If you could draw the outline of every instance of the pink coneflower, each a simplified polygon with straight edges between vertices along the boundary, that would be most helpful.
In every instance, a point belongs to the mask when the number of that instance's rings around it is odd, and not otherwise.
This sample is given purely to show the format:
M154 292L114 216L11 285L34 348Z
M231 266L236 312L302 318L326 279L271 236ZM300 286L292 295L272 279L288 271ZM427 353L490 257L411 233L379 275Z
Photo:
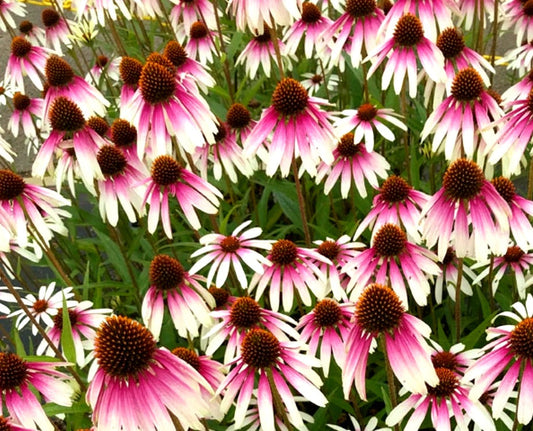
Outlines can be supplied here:
M26 6L25 4L15 0L3 0L0 4L0 15L3 19L0 19L0 30L6 33L7 29L6 23L10 28L16 28L16 24L12 16L12 14L22 17L26 16Z
M304 38L304 52L306 58L312 58L312 53L317 46L322 44L322 32L329 28L333 23L327 16L323 16L319 8L314 4L309 1L305 1L302 6L302 14L300 19L298 20L288 29L283 38L286 45L286 53L295 55L301 40Z
M477 151L478 158L483 157L483 149L494 142L495 136L491 122L500 118L503 113L496 100L484 89L483 80L477 71L472 68L466 68L457 73L452 84L451 93L427 119L421 134L421 141L425 140L430 134L434 134L432 146L433 152L441 152L444 145L444 152L446 160L454 160L461 157L473 158Z
M498 59L495 63L497 65L505 65L508 70L517 71L518 75L522 76L530 71L533 65L533 39L530 42L522 44L521 46L508 50L502 58Z
M202 236L198 242L204 246L191 255L191 258L196 258L202 256L191 268L189 272L192 274L196 273L207 265L211 265L207 278L207 285L211 286L213 279L216 287L222 287L226 281L231 267L234 270L240 285L245 290L248 284L247 278L242 265L241 260L256 273L263 274L263 265L268 265L269 261L262 255L253 249L256 248L268 250L272 247L272 241L257 239L262 233L262 229L257 227L246 230L243 230L250 225L251 221L247 221L238 226L230 235L224 235L215 233Z
M326 100L308 96L307 92L299 82L291 78L285 78L279 82L272 96L272 106L263 111L261 118L244 143L245 151L245 156L255 155L269 134L273 132L272 140L269 146L268 157L266 161L266 174L272 177L280 167L282 176L286 177L290 170L293 159L299 155L302 161L302 168L312 176L316 175L318 162L322 161L329 164L333 162L333 152L335 141L333 130L329 121L330 115L320 109L321 105L328 104Z
M395 135L383 121L390 123L404 131L407 130L406 125L400 120L401 116L395 113L393 109L379 108L369 103L365 103L355 110L350 109L342 111L341 114L345 118L339 118L334 124L337 135L343 135L349 132L353 132L355 144L364 141L368 152L373 151L375 142L374 133L374 129L385 139L391 142L395 140Z
M143 300L142 307L143 321L157 340L159 338L165 309L164 305L165 299L174 325L180 336L185 338L188 336L197 337L200 324L208 326L212 323L209 313L209 307L215 307L215 301L206 288L201 286L199 281L204 281L202 277L187 273L179 261L167 255L156 255L150 265L150 286Z
M325 78L321 71L317 71L317 73L303 73L301 78L306 78L301 81L302 86L308 91L309 96L313 96L315 94L323 88L328 89L324 93L335 91L338 86L339 77L335 74L329 74Z
M317 351L320 351L319 359L321 360L324 376L327 377L329 372L331 356L342 370L344 365L346 354L346 350L344 342L347 338L352 326L351 320L355 306L351 303L338 304L336 301L326 298L317 303L313 310L305 315L301 318L296 329L301 331L300 341L309 345L309 355L316 356Z
M89 301L76 302L72 307L68 307L67 311L71 327L71 334L75 348L76 358L76 363L81 367L87 364L92 357L92 351L86 358L85 350L92 350L94 338L96 333L95 330L112 310L110 309L92 309L93 304L90 300ZM46 329L47 335L56 347L60 345L63 328L63 308L59 308L53 318L53 324ZM53 351L44 338L36 349L36 355L53 355Z
M329 294L330 290L335 300L348 299L345 290L348 284L349 278L346 274L342 273L342 268L356 256L364 247L364 243L355 242L351 242L349 235L342 235L339 239L335 240L328 238L324 241L319 240L314 242L319 245L315 250L323 256L329 259L330 263L326 263L322 261L315 262L319 268L326 276L327 282L325 294Z
M497 118L493 125L502 124L494 139L494 145L488 149L490 154L488 159L489 163L494 164L501 160L503 175L509 176L520 172L520 161L524 155L533 135L533 90L531 90L527 98L508 103L512 110L500 118Z
M104 221L108 221L112 226L116 226L119 219L119 201L131 224L137 220L137 214L144 215L144 207L142 203L144 192L138 187L133 187L130 185L141 183L146 177L147 173L145 167L141 172L137 167L141 162L130 164L120 147L113 145L104 145L99 150L97 154L97 160L103 175L103 179L97 180L98 195L100 215Z
M436 386L428 388L427 394L414 393L392 410L387 417L386 422L388 426L394 426L400 423L408 414L410 410L414 408L414 412L405 425L405 429L416 431L420 428L429 408L431 412L431 421L435 430L451 430L451 417L455 418L458 427L465 427L471 420L486 431L496 431L496 427L490 414L480 401L469 399L469 386L461 381L459 377L450 369L436 366L435 371L439 380Z
M45 96L44 116L45 118L49 115L49 111L56 98L61 97L65 97L76 103L83 114L87 118L96 115L101 117L105 117L107 112L107 108L110 104L104 96L94 87L88 83L82 78L74 74L70 65L65 60L55 55L48 57L44 71L47 81L47 88Z
M320 365L316 358L299 353L300 347L299 343L278 340L274 334L262 329L252 329L245 336L241 345L241 355L230 364L234 366L218 389L216 393L224 393L221 409L227 411L239 393L234 414L235 427L239 428L243 422L253 394L254 388L257 383L257 402L261 427L264 431L275 431L275 415L273 403L273 391L277 392L290 421L295 424L295 429L305 429L301 415L296 405L293 393L289 387L288 383L309 402L322 407L327 403L327 399L318 388L322 383L319 376L311 367Z
M212 418L221 421L224 416L220 410L220 396L213 396L213 392L220 386L225 376L223 372L224 366L220 363L210 358L210 356L200 355L193 349L182 347L173 348L171 353L190 365L205 379L210 386L211 390L201 387L202 396L209 405L209 415L208 419Z
M27 428L15 423L9 418L3 417L5 416L0 416L0 429L4 429L7 431L35 431L35 429L33 428Z
M533 228L529 220L528 216L533 216L533 202L517 194L514 184L510 179L501 176L492 179L491 183L495 188L499 195L506 201L510 208L512 213L509 219L510 232L513 240L522 249L527 251L533 249Z
M180 22L183 22L186 31L189 31L194 23L198 21L203 21L207 24L208 28L216 28L216 19L215 10L212 3L208 0L170 0L174 5L171 10L169 18L173 28L177 28Z
M518 323L496 327L487 328L487 339L492 341L483 348L487 353L479 359L465 372L464 380L475 380L473 388L470 392L470 399L477 399L485 393L496 379L503 373L503 377L499 382L492 404L492 414L495 419L499 419L514 387L520 382L516 418L520 424L529 424L533 417L533 407L531 394L533 374L533 367L531 363L532 356L531 349L533 329L533 297L528 293L525 304L518 302L511 305L516 312L504 312L497 315L507 317Z
M33 45L42 45L45 41L45 33L43 29L36 26L31 22L27 20L22 20L19 24L18 28L21 34L25 36Z
M459 10L459 21L458 25L462 26L468 31L471 29L474 22L483 22L488 18L491 22L494 21L494 0L457 0L457 6Z
M107 318L99 327L95 341L95 361L89 375L90 384L86 396L87 403L93 408L92 418L96 431L150 429L170 430L176 428L176 420L185 429L201 430L205 428L200 419L209 415L209 406L201 394L203 390L209 390L209 384L192 366L167 350L156 346L156 341L148 329L130 318L119 316L113 316Z
M104 77L108 77L111 82L120 80L119 68L121 63L122 57L117 57L111 60L107 56L103 55L99 55L96 59L94 65L90 69L85 78L87 82L91 83L92 85L99 86L103 82L108 83L109 81L106 81Z
M41 286L36 297L33 293L22 298L22 302L26 305L38 323L42 320L43 323L50 327L54 325L53 319L57 314L57 310L63 307L63 297L66 301L67 307L74 307L78 302L74 300L69 300L75 296L71 287L61 289L55 293L56 283L52 282L47 286ZM15 324L17 329L20 330L26 326L30 322L29 318L22 309L18 309L7 317L17 317ZM32 324L32 331L33 335L37 335L38 329Z
M215 179L220 180L224 173L233 184L238 182L237 170L243 175L248 178L253 174L255 164L251 161L243 156L243 149L238 145L234 134L229 133L229 129L226 123L218 120L218 132L215 136L215 142L212 144L206 143L201 147L197 147L195 152L192 156L195 164L200 171L202 178L208 180L208 171L213 173Z
M215 319L220 319L220 321L211 327L209 331L205 334L205 338L209 340L206 350L206 355L211 355L226 341L224 356L224 363L228 363L241 354L240 347L244 336L251 330L255 328L267 329L279 339L284 340L292 339L296 341L299 337L298 332L293 327L297 324L293 319L286 315L263 308L253 299L249 297L242 297L234 299L229 308L215 310L211 312L211 316Z
M241 31L245 31L247 26L253 34L263 34L265 25L272 28L276 25L283 27L291 25L293 21L301 18L300 9L303 0L282 0L275 3L268 1L260 0L259 2L255 0L228 0L227 10L231 10L231 14L235 19L237 29Z
M515 285L520 299L524 299L527 287L533 283L533 279L526 281L525 275L530 273L529 269L533 264L533 254L524 252L520 247L513 245L508 248L506 253L502 256L497 256L493 258L493 262L487 261L483 262L479 262L472 267L477 268L486 267L477 277L473 283L478 283L487 276L490 272L492 276L492 281L491 286L494 295L500 283L503 276L508 272L512 272L513 276L516 280Z
M465 351L465 345L461 343L453 345L447 350L444 349L435 342L430 340L433 348L433 351L431 355L431 360L435 368L444 368L453 372L458 378L462 378L465 372L475 361L475 359L479 358L483 353L481 349L473 349Z
M207 27L203 21L196 21L191 26L188 32L188 41L185 48L192 58L199 61L201 64L206 65L209 63L213 63L213 54L218 52L213 40L219 36Z
M143 200L143 205L148 202L150 207L148 215L148 232L155 233L160 217L166 237L172 238L169 204L169 196L176 197L184 216L194 229L200 229L201 225L194 208L208 214L216 214L222 194L212 185L184 168L172 157L164 155L156 158L152 164L151 175L143 182L147 187Z
M194 78L200 89L205 93L207 93L208 89L215 85L215 81L209 72L207 67L203 65L191 58L181 44L176 41L169 41L165 47L163 55L166 59L170 60L172 64L176 67L176 74L179 75L187 74Z
M13 102L14 110L8 122L8 128L12 131L13 136L17 137L21 125L24 135L29 138L37 136L37 128L36 130L37 118L41 118L43 107L43 99L35 98L31 98L19 92L16 92L13 97Z
M233 103L228 109L226 116L226 123L228 126L228 131L230 135L235 136L236 140L241 143L245 142L251 132L256 125L256 121L252 119L250 112L245 106L240 103Z
M178 81L176 78L175 67L172 62L161 55L157 54L149 57L152 61L147 61L142 69L138 83L139 87L127 104L121 107L121 117L129 121L136 126L138 134L137 148L139 157L144 157L146 150L153 158L171 152L171 136L175 137L181 148L188 153L193 153L195 148L205 142L214 143L214 136L217 132L216 118L212 113L205 99L199 94L194 79L186 75L182 75ZM187 133L181 132L187 129Z
M323 297L326 280L325 276L317 265L317 262L331 263L328 259L314 250L299 247L290 240L280 239L273 244L270 252L267 257L272 265L264 267L264 274L254 274L249 287L250 292L257 287L256 298L260 298L267 287L269 287L270 308L275 311L279 310L281 296L283 309L288 312L292 307L296 290L303 304L307 306L311 305L312 301L309 290L313 293L314 297L319 299Z
M375 48L377 39L377 32L384 18L383 12L378 8L375 0L365 0L361 1L353 0L346 0L344 13L338 18L323 32L321 36L324 46L331 49L328 66L329 67L342 65L342 56L343 52L347 53L354 68L358 68L363 58L364 54L370 52Z
M70 33L69 27L67 22L55 9L48 8L41 11L41 17L45 30L45 42L47 47L52 49L61 56L62 54L62 50L61 45L64 44L68 47L71 47L71 42L68 36Z
M51 133L41 146L35 158L32 169L32 174L42 179L52 160L55 151L64 140L72 140L73 149L77 159L84 161L79 164L81 178L88 190L94 191L93 180L104 178L97 160L98 149L107 143L94 130L89 127L78 105L66 97L61 96L54 99L49 111L49 118L52 129Z
M28 76L38 90L43 90L43 84L41 78L41 74L45 67L50 50L36 45L32 45L24 36L17 36L12 39L11 46L11 51L6 68L4 80L16 91L24 92L24 76Z
M363 232L368 227L372 228L372 236L374 236L379 228L387 223L392 223L403 227L411 239L412 237L417 243L420 242L419 225L420 216L422 208L426 205L429 197L424 193L416 190L402 178L393 174L385 180L374 197L372 204L372 208L365 218L360 223L353 237L358 238Z
M388 287L378 284L371 284L364 289L355 305L354 321L350 332L345 340L347 353L342 375L344 396L347 400L353 383L360 397L366 401L365 375L368 357L372 346L380 335L385 338L386 352L392 369L399 381L411 391L421 393L427 393L427 384L434 387L438 382L438 377L431 362L430 349L424 339L429 337L431 330L424 322L405 312L405 307L396 294Z
M60 362L35 362L26 360L13 353L0 352L0 373L2 380L1 392L3 404L13 419L24 427L33 429L38 427L41 431L54 431L55 427L51 423L35 393L35 390L42 395L47 402L53 402L62 406L68 406L72 404L73 388L69 381L69 376L55 369L69 364Z
M456 296L455 289L457 285L459 273L459 267L460 263L452 247L449 247L444 257L438 264L441 269L441 273L436 277L434 289L435 295L435 299L438 305L442 303L444 287L446 289L449 297L454 301ZM463 273L461 283L461 293L472 297L473 292L471 284L476 277L476 274L463 262Z
M273 40L272 42L271 30L267 27L265 27L264 32L254 37L246 46L237 59L235 65L244 64L247 75L252 79L254 79L258 70L260 64L266 77L270 77L271 71L271 62L276 63L276 55ZM278 41L279 48L282 53L285 67L289 69L291 65L290 58L295 60L295 56L285 51L285 46L282 41Z
M131 57L123 56L119 65L119 72L120 78L123 83L122 88L121 86L120 102L121 111L129 104L135 93L138 88L139 81L143 67L142 63L138 60Z
M430 199L422 214L422 231L428 249L438 243L438 252L439 260L443 259L449 246L453 246L458 257L462 258L467 256L479 260L486 260L489 250L496 255L506 253L509 236L509 219L512 213L508 205L490 182L486 180L482 171L475 162L465 159L459 159L452 163L445 172L443 180L443 187L434 195Z
M501 97L502 101L502 105L506 107L511 103L518 100L526 99L533 88L533 68L515 84L510 87L502 93Z
M395 93L399 95L402 90L406 74L408 79L409 96L415 99L417 92L417 58L420 62L423 69L429 78L436 82L444 82L446 78L444 67L444 58L442 53L433 42L424 36L424 31L421 21L414 15L408 13L400 17L395 27L394 34L384 42L369 53L368 58L374 62L367 73L369 78L389 55L389 58L383 70L381 90L387 90L394 76L393 85Z
M502 26L502 31L512 29L516 36L516 46L533 39L533 2L517 0L508 0L502 3L502 15L503 19Z
M0 182L3 186L0 195L0 205L9 218L13 219L13 226L4 226L9 230L14 227L17 242L19 246L24 247L28 244L29 238L35 230L39 231L39 236L48 246L55 232L67 234L62 219L70 216L69 212L59 208L70 205L70 201L64 198L59 194L42 186L26 183L22 177L10 170L4 169L0 172Z
M437 259L435 254L424 248L408 241L405 232L396 224L388 223L380 227L372 238L372 246L358 255L344 266L343 271L352 278L346 289L350 292L350 299L355 301L363 291L364 287L371 282L385 284L389 282L393 290L400 298L404 304L408 304L406 286L409 288L417 304L422 306L427 304L427 297L430 293L429 277L440 274L440 269L436 263Z

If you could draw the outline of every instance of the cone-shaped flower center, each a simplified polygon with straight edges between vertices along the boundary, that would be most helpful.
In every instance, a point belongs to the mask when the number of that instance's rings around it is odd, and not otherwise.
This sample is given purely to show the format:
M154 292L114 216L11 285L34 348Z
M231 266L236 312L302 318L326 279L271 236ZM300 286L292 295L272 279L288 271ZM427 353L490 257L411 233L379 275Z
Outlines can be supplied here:
M245 328L248 329L260 323L261 311L259 304L253 299L249 297L241 297L235 301L231 308L230 315L231 323L236 327L241 329Z
M343 135L337 144L337 150L340 156L344 158L353 158L356 154L360 152L359 144L354 144L354 133L348 133Z
M502 99L500 93L495 90L491 88L487 89L486 88L486 93L494 99L499 106L501 106L502 102Z
M381 194L383 199L387 202L392 203L402 202L408 197L411 186L403 178L393 175L386 179L381 188Z
M491 182L501 197L509 204L511 204L516 194L516 189L514 183L509 179L501 176L492 179Z
M214 137L214 138L216 142L220 142L224 140L226 138L227 134L227 129L225 123L223 122L219 119L218 121L217 128L217 132Z
M454 248L449 247L448 248L444 257L442 261L442 264L445 266L449 265L453 260L455 257L455 253L453 249Z
M398 327L404 312L404 309L399 298L393 290L386 286L378 284L371 284L364 289L360 296L356 305L355 316L359 325L366 331L373 334L386 331L391 331Z
M327 258L333 262L334 262L338 255L340 251L340 247L336 242L331 240L327 240L327 241L322 242L317 249L318 253L319 253Z
M181 359L190 365L195 369L198 370L200 365L199 357L195 351L191 349L183 347L177 347L172 350L173 354Z
M32 45L25 37L21 36L17 36L12 39L11 46L11 52L13 56L20 58L24 58L32 49Z
M103 68L108 64L109 60L107 56L103 55L99 55L96 60L95 63L97 67Z
M454 372L447 368L435 368L435 372L439 378L439 383L434 387L428 387L428 394L438 397L448 397L452 395L459 384L458 378Z
M182 167L180 165L176 160L169 156L165 155L156 158L152 164L151 173L152 178L154 182L158 185L163 186L167 186L175 183L180 179Z
M364 17L373 13L376 7L376 0L346 0L345 10L351 17L356 18Z
M40 313L45 312L48 308L48 303L46 300L42 299L39 299L34 302L32 307L36 313Z
M311 81L315 84L321 84L323 80L323 79L322 75L316 74L311 77Z
M183 281L185 273L184 268L178 260L166 255L156 255L150 265L149 272L150 284L163 291L177 288Z
M230 294L226 289L215 287L217 286L211 286L208 290L215 300L216 308L221 307L227 304Z
M172 62L167 58L161 54L157 52L153 52L146 58L146 62L149 63L155 63L160 65L167 69L167 71L174 75L176 69Z
M322 327L328 327L336 325L340 320L342 315L340 307L337 302L331 299L327 298L317 303L314 309L314 320L316 324Z
M17 174L11 171L3 168L0 172L0 201L6 201L14 199L20 195L21 195L25 188L25 182L23 178Z
M15 389L23 383L27 375L27 366L25 361L20 357L14 353L0 352L0 391L6 391Z
M47 27L52 27L58 23L60 19L60 16L58 12L53 9L49 8L45 9L41 12L41 18L44 26Z
M301 18L304 23L311 24L315 23L320 20L322 15L320 9L315 5L309 1L306 1L302 6L302 16Z
M443 186L447 195L454 199L464 199L469 200L478 195L481 190L484 180L485 180L483 172L475 162L465 159L459 159L451 164L446 171L443 180Z
M290 240L281 239L273 244L270 255L270 260L274 263L280 265L287 265L293 263L296 258L297 258L298 252L296 245Z
M53 87L58 87L66 85L70 83L74 77L74 73L70 65L63 59L56 55L51 55L47 60L45 67L45 75L47 79L48 84Z
M458 363L456 357L456 355L448 351L441 351L434 354L431 358L434 368L444 368L453 371L457 370Z
M207 27L203 22L199 21L192 23L190 30L190 35L191 39L201 39L207 36L208 32L208 28Z
M136 143L137 137L137 131L135 127L127 121L122 119L117 119L112 123L111 130L111 141L119 147L128 147Z
M457 100L467 102L477 99L481 94L484 88L482 79L478 72L472 68L465 68L458 72L453 81L451 92L452 96Z
M106 374L110 376L127 378L135 376L149 367L156 349L156 342L149 330L137 322L127 317L121 316L110 316L99 327L95 340L94 353L100 367Z
M119 73L122 81L127 85L133 86L137 86L140 78L143 67L142 63L138 60L130 57L122 57L119 67Z
M167 101L174 94L176 85L174 75L164 66L151 61L146 63L142 70L139 81L139 86L144 100L151 104L155 104Z
M165 47L163 54L165 58L166 58L176 67L183 65L187 59L187 53L181 44L176 41L169 41Z
M61 307L53 318L54 326L57 329L61 331L63 328L63 310ZM68 312L69 320L72 328L77 323L78 317L78 313L74 310L72 309L68 309Z
M272 104L278 113L284 116L290 116L301 113L307 107L308 99L308 94L304 87L297 81L291 78L285 78L278 83L272 97Z
M29 107L31 103L31 99L27 96L19 92L16 92L13 97L13 104L15 109L20 111L24 111L25 110Z
M65 132L74 132L80 130L85 124L85 120L81 111L77 104L65 97L59 96L52 103L49 113L50 122L53 130Z
M251 120L251 115L248 109L243 105L239 103L234 103L229 107L226 117L226 121L228 125L232 128L236 129L240 129L245 127L249 125Z
M254 40L259 43L267 43L271 41L271 37L272 38L270 29L266 26L265 25L263 33L254 37Z
M441 51L445 58L452 59L462 52L465 46L464 37L457 29L453 28L447 28L441 33L437 39L437 46Z
M389 0L383 0L380 6L386 16L391 9L393 5L393 3Z
M238 238L234 236L227 236L220 242L220 246L223 251L227 253L233 253L239 249L240 247L240 242Z
M402 46L414 46L418 44L423 37L424 33L421 21L415 16L411 14L406 14L401 17L396 25L394 32L393 37L396 43Z
M18 27L20 32L27 35L28 34L32 31L34 26L33 25L30 21L26 20L24 20L20 22L19 27Z
M375 235L373 241L373 247L380 256L385 257L391 257L399 255L405 248L407 241L407 237L404 231L398 226L394 224L388 223L380 228Z
M281 352L280 344L277 338L268 331L260 329L252 329L247 333L242 342L241 347L241 353L243 361L251 367L260 368L266 368L274 365Z
M523 3L523 14L529 17L533 16L533 0L529 0Z
M103 174L109 177L113 177L124 172L127 162L125 157L121 150L117 147L113 145L103 145L99 150L97 154L97 160Z
M104 137L107 133L110 127L106 120L100 117L95 116L91 116L87 121L87 126L96 132L99 136Z
M7 418L0 416L0 431L12 431L13 429L10 424Z
M503 256L505 261L508 263L514 263L519 262L522 257L523 257L525 253L520 247L516 246L512 246L510 247L509 247L505 255Z
M528 107L531 113L532 111L533 113L533 88L529 93L527 100L528 102Z
M515 354L528 359L533 359L533 318L529 317L517 324L511 333L510 342L512 348Z
M361 105L358 109L357 114L358 118L362 121L370 121L376 117L378 111L376 107L370 103L366 103Z

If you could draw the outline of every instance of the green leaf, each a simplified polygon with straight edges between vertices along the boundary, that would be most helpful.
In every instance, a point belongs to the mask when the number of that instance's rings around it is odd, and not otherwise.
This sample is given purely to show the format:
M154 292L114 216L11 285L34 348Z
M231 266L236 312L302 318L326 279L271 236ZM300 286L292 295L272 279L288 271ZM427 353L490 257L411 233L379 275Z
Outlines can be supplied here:
M129 275L127 268L127 263L124 258L120 249L119 245L114 242L110 237L98 230L95 231L100 241L99 243L102 247L107 255L107 259L120 276L122 280L127 283L131 283L132 281Z
M65 296L63 294L62 317L61 344L64 356L69 362L76 363L76 354L74 342L72 334L72 328L69 316L66 300Z
M462 337L461 342L465 345L467 349L475 348L478 341L485 332L487 328L488 328L497 312L494 312L484 319L485 320L466 336Z
M24 357L26 356L26 352L22 341L20 338L19 331L14 325L12 331L12 336L13 340L15 343L16 352L18 356Z

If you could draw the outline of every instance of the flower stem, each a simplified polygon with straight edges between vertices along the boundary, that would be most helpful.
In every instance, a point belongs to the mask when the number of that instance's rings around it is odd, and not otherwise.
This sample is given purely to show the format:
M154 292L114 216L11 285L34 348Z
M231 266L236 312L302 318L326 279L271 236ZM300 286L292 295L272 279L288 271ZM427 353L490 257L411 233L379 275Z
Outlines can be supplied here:
M290 422L287 413L280 395L276 385L274 381L271 369L267 367L264 370L267 377L272 394L273 402L275 411L275 415L279 417L282 421L289 431L293 430L292 424Z
M274 48L280 75L280 79L284 79L285 76L283 67L282 58L280 50L278 37L277 32L277 31L274 24L271 33L271 35Z
M391 367L387 352L385 339L383 334L381 334L378 339L379 345L382 352L384 356L385 362L385 366L389 391L390 399L392 407L394 409L397 405L397 394L394 374ZM399 424L393 427L395 431L400 431Z
M235 100L234 95L234 90L232 82L231 77L228 58L223 37L223 33L220 22L218 4L217 0L212 0L213 7L215 16L216 24L220 42L220 51L224 54L223 69L224 74L228 85L228 90L230 98L233 104ZM199 12L202 18L207 27L207 24L200 8L199 7Z
M409 138L409 131L407 127L404 133L403 140L405 152L405 158L407 174L409 184L412 184L411 165L410 153ZM404 84L401 91L401 109L403 117L407 119L408 117L408 112L406 88Z
M461 297L460 295L461 291L461 287L463 275L464 258L458 258L458 273L457 280L455 288L455 312L456 334L456 342L460 342L461 326Z
M494 255L491 254L489 267L488 282L488 288L490 307L492 313L495 309L495 304L492 286L494 274Z
M305 202L298 173L298 168L295 160L293 157L292 163L292 167L298 201L301 216L306 246L311 248L311 238L307 221Z

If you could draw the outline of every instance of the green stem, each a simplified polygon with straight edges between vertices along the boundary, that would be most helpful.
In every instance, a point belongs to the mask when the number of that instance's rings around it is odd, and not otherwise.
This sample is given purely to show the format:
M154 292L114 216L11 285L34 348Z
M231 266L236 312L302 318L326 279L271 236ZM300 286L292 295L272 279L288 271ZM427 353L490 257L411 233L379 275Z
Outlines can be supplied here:
M403 137L403 141L405 152L406 167L408 180L409 184L412 184L411 165L410 151L409 138L409 129L407 128L404 132ZM401 105L402 115L405 119L409 118L408 115L407 96L406 91L406 87L404 84L401 91Z
M279 41L276 28L275 25L274 26L271 30L271 35L274 48L280 75L280 80L285 78L284 72L281 53L279 45Z
M298 174L298 168L295 160L293 157L292 163L292 167L295 184L298 201L303 228L306 246L311 248L311 238L308 225L306 212L305 201L303 194L301 185Z
M264 370L268 380L272 395L275 412L275 416L279 417L287 428L290 431L294 429L292 425L289 420L286 410L276 385L273 378L271 369L268 367L264 369Z
M385 362L385 366L387 378L389 392L392 408L395 408L397 405L397 393L394 374L391 367L387 352L385 339L382 333L378 338L378 342L381 350L384 356ZM400 431L399 424L393 427L395 431Z
M457 280L455 288L455 312L456 334L456 342L460 342L461 326L461 287L463 275L464 258L458 258L458 273Z

